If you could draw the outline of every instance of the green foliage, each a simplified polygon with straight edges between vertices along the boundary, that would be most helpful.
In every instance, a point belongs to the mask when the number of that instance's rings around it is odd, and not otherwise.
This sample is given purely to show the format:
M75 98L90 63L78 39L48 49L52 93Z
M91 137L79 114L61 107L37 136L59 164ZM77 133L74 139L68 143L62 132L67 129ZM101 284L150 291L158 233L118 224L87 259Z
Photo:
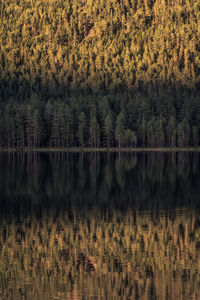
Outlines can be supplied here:
M124 111L120 111L119 115L117 116L115 130L115 138L119 148L120 148L123 143L124 145L124 138L125 122L125 115Z
M112 112L109 110L106 116L104 124L104 130L106 141L106 145L109 149L110 146L112 146L113 142L113 121Z
M79 145L83 147L85 142L86 125L86 118L84 112L81 112L79 117L78 119L79 123L78 128L78 135Z

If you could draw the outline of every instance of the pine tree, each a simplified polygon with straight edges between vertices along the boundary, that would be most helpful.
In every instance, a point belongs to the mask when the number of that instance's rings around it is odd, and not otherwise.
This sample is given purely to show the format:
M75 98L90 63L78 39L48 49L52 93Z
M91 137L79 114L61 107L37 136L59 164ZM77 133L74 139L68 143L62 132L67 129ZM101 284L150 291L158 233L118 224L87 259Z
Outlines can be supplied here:
M85 144L86 136L86 117L84 112L81 112L78 119L78 135L79 145L83 148Z
M104 126L104 130L106 141L106 145L109 149L110 147L113 143L113 120L111 111L109 110L105 119Z
M96 108L95 110L91 110L90 117L90 141L91 141L90 143L93 148L93 146L95 147L99 147L100 143L100 127L97 119L96 112Z
M174 117L175 116L170 116L167 127L167 141L169 146L174 147L176 146L176 121Z
M115 125L115 138L119 148L121 148L122 141L123 141L125 126L125 115L124 110L121 110L118 116L117 117Z
M193 125L192 130L192 135L193 145L195 148L199 146L199 136L197 126Z

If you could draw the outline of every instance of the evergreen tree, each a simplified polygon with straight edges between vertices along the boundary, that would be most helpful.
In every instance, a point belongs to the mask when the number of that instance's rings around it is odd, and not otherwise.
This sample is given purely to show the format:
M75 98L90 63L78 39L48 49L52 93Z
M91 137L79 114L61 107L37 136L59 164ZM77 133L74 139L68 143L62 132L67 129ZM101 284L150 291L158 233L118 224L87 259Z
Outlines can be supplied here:
M91 141L90 143L93 148L93 146L95 147L99 147L100 143L100 129L99 124L97 118L96 110L91 110L90 117L90 141Z
M78 119L78 135L79 145L83 148L85 144L86 136L86 117L84 112L81 112Z
M169 146L174 147L176 146L176 130L177 132L176 126L176 122L174 116L170 116L167 127L167 142Z
M106 141L106 146L109 148L113 143L113 120L111 111L109 110L105 119L104 126L104 130Z
M121 110L118 116L117 117L115 125L115 138L119 148L121 148L121 146L123 142L124 133L125 127L125 115L124 110Z

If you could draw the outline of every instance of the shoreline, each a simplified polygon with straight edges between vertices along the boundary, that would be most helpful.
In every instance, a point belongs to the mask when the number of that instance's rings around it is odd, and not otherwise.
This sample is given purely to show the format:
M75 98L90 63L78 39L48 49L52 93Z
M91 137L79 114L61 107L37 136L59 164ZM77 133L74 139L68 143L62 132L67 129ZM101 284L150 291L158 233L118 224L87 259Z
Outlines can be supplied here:
M196 148L193 147L183 148L174 147L170 148L171 147L145 148L140 147L134 148L119 148L115 147L107 148L97 148L87 147L83 148L79 147L63 148L29 148L25 147L27 148L0 148L0 152L117 152L115 153L122 152L200 152L200 147Z

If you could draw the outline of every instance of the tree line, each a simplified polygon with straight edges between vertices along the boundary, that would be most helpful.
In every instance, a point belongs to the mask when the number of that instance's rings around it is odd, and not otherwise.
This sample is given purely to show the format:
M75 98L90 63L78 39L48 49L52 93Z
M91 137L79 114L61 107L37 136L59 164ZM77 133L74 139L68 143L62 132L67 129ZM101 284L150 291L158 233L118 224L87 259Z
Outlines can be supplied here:
M42 101L34 94L29 101L22 103L17 103L14 101L1 105L0 114L0 146L8 148L19 148L28 147L32 148L41 147L108 147L117 147L121 148L126 147L187 147L191 146L195 147L199 147L200 120L199 107L199 97L190 97L190 102L186 97L178 100L173 96L169 99L167 94L163 95L156 99L143 95L139 94L132 95L128 93L117 93L114 95L89 95L85 101L85 96L73 97L66 99L53 99L46 102Z

